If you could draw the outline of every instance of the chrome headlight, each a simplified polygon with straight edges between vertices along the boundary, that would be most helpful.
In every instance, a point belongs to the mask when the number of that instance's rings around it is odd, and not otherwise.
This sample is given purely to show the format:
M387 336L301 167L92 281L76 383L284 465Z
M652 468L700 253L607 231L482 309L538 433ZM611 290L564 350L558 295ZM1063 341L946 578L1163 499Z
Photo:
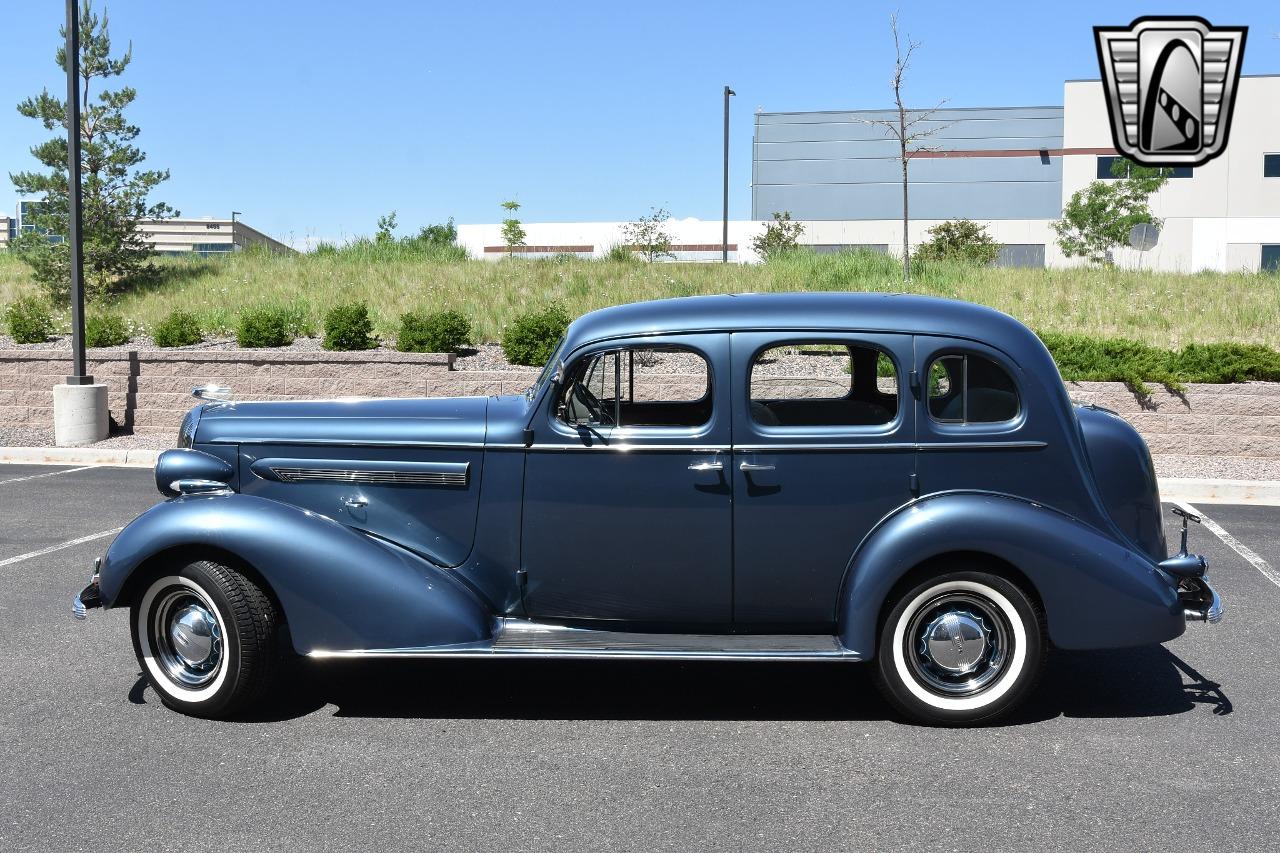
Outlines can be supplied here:
M230 464L216 456L188 448L165 450L157 461L155 468L155 479L158 490L168 497L186 494L221 492L230 490L229 484L234 477L234 470Z

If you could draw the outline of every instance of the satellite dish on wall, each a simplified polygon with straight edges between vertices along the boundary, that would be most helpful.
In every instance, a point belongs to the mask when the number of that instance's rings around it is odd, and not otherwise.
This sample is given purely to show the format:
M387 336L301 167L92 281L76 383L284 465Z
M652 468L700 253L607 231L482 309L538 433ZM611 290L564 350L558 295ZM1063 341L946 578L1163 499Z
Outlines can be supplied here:
M1129 243L1132 248L1139 251L1148 251L1156 246L1160 235L1159 229L1153 223L1139 223L1132 228L1129 234Z

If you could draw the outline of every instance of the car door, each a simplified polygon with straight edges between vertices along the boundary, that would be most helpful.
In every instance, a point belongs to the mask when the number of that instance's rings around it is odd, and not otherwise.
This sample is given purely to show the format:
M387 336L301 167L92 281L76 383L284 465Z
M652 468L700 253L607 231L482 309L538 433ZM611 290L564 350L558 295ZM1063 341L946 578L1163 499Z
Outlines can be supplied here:
M729 336L722 333L600 343L577 353L566 365L561 382L535 417L534 442L527 450L522 535L522 561L526 574L525 607L532 618L564 620L617 620L661 630L663 626L728 626L731 620L732 514L728 470L730 427L728 380Z
M745 630L827 632L834 624L840 587L852 552L868 531L888 513L911 499L915 459L915 409L910 403L909 380L913 362L910 335L835 333L772 333L732 334L734 534L734 623Z

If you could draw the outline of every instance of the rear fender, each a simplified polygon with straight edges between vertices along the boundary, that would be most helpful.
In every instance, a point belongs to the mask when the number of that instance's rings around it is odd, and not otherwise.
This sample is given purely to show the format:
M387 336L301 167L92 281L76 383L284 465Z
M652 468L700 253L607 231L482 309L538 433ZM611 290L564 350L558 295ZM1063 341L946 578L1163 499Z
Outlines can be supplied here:
M187 551L198 554L203 549L228 553L250 565L269 586L284 613L296 651L404 648L476 642L491 637L491 615L477 597L445 570L393 545L362 535L329 518L274 501L241 494L181 497L155 506L127 526L112 543L99 569L103 606L114 606L134 573L154 558Z
M1044 606L1051 642L1064 649L1114 648L1167 641L1183 633L1185 624L1175 588L1145 556L1064 513L1018 498L994 494L953 492L927 497L905 507L873 530L852 557L842 592L839 632L846 647L868 656L874 654L880 618L890 593L908 572L929 560L958 552L988 554L1015 567L1025 575Z

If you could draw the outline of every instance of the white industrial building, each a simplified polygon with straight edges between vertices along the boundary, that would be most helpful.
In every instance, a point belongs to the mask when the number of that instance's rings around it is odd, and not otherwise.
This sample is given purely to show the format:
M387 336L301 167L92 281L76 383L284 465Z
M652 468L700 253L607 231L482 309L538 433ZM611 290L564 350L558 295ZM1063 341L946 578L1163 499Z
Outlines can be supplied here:
M139 233L158 253L166 255L197 255L203 257L222 255L252 246L262 246L274 252L290 253L293 249L236 219L206 218L175 218L162 220L141 220L138 224ZM35 230L36 226L29 220L29 212L39 201L23 200L17 204L14 217L0 213L0 249L6 249L8 243L23 231Z
M1051 226L1073 193L1097 179L1109 180L1114 150L1101 82L1095 80L1066 81L1062 106L946 109L935 115L941 131L927 141L931 149L912 158L910 169L911 243L923 242L930 227L948 219L966 218L982 222L1004 248L999 263L1011 266L1069 266L1083 261L1062 256ZM729 223L729 257L738 263L759 260L749 246L774 211L788 211L805 226L802 242L824 252L857 247L898 253L901 245L901 185L894 140L869 120L889 115L885 111L757 113L752 166L752 220ZM1152 201L1153 212L1165 221L1159 244L1140 259L1144 268L1184 272L1280 269L1280 74L1241 77L1227 151L1202 167L1181 167ZM526 245L515 250L522 257L545 257L559 253L598 256L624 241L621 222L593 223L525 223ZM718 221L673 220L669 224L676 261L720 260L722 224ZM459 241L476 257L496 260L507 255L498 224L458 225ZM1125 247L1114 254L1118 265L1138 265L1137 253Z

